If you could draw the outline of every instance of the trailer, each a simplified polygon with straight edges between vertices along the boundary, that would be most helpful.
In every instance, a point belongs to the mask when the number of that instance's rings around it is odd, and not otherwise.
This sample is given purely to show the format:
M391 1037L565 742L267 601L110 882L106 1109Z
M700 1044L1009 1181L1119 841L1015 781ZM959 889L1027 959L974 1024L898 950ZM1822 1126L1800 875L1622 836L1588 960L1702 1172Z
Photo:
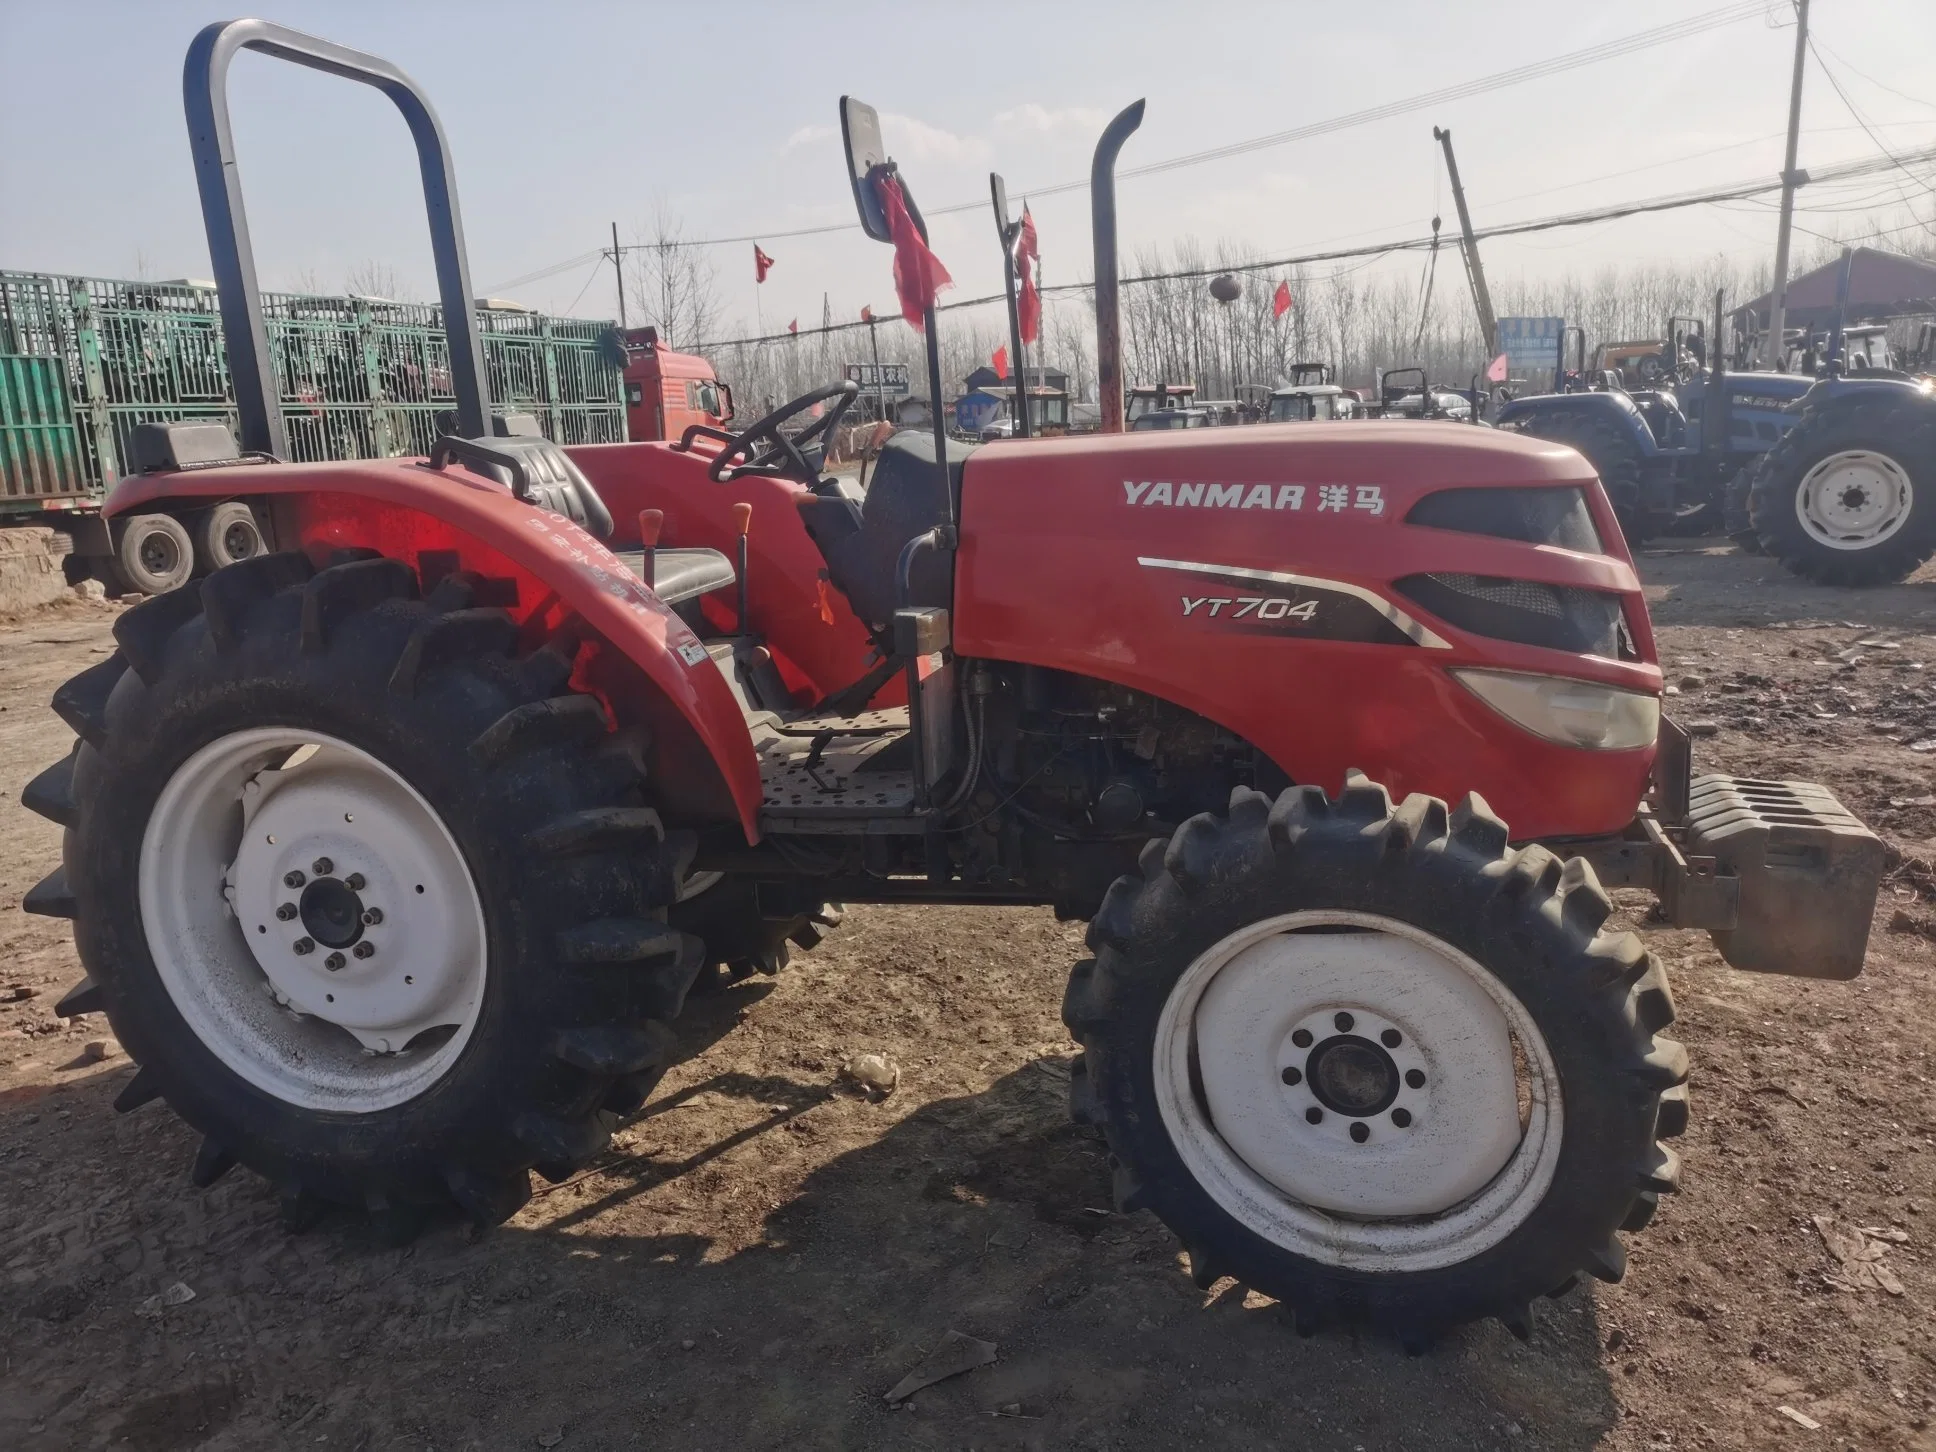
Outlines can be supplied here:
M116 481L145 469L133 445L138 425L155 422L236 425L233 392L214 283L191 279L156 282L0 271L0 525L52 525L73 543L64 567L71 582L100 577L113 592L155 594L261 550L262 530L246 506L222 502L186 517L163 513L104 523L99 502ZM292 461L316 461L427 455L456 403L440 307L372 297L271 294L262 298ZM618 442L628 436L621 370L600 343L612 326L604 321L557 318L493 300L480 300L475 307L491 383L508 408L534 417L540 432L560 443Z

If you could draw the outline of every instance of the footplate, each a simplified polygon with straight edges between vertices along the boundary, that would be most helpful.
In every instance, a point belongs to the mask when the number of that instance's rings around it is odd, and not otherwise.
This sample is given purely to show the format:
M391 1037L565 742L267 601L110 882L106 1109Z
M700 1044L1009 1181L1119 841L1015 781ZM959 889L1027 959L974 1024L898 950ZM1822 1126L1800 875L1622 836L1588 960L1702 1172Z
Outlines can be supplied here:
M1715 929L1711 935L1724 958L1739 970L1845 980L1861 971L1883 868L1884 844L1822 785L1703 774L1692 779L1683 848L1688 859L1713 858L1713 875L1738 884L1733 926Z

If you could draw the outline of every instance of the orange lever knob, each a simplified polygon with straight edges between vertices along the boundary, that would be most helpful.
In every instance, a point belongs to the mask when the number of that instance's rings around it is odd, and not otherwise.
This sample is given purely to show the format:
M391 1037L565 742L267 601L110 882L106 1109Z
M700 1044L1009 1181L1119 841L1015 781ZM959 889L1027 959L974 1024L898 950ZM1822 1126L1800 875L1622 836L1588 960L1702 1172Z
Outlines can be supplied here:
M747 502L734 503L732 512L736 532L743 537L749 533L752 514L752 505Z
M664 512L658 509L648 509L640 512L639 523L641 545L645 550L656 548L663 528Z

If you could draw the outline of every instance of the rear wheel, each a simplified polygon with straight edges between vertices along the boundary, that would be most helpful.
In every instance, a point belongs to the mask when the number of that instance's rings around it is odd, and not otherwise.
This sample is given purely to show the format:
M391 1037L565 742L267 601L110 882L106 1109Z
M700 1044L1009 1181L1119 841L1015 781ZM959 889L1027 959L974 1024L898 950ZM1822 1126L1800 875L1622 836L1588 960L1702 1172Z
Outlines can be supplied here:
M1764 553L1759 535L1753 527L1750 510L1750 498L1754 471L1752 466L1742 466L1730 479L1725 492L1723 525L1724 531L1744 554L1759 555Z
M1642 505L1642 475L1645 463L1635 442L1609 421L1594 414L1570 409L1558 409L1535 415L1519 426L1522 433L1567 445L1581 452L1599 476L1630 548L1636 548L1665 525L1666 519L1647 512Z
M1903 580L1936 552L1936 405L1861 399L1846 405L1812 410L1763 457L1756 469L1750 499L1751 520L1765 551L1799 574L1827 585L1872 585Z
M718 991L757 974L776 976L791 960L793 950L808 951L817 946L844 920L842 905L824 902L810 889L782 883L761 884L719 875L695 874L680 901L670 910L669 921L704 942L706 965L695 984L695 991Z
M133 515L120 527L114 562L122 579L130 590L154 597L187 585L195 567L194 546L187 531L179 521L166 514Z
M258 523L248 505L238 501L230 501L206 511L195 521L194 542L196 568L205 574L263 553L264 544Z
M1600 933L1612 906L1587 867L1534 847L1508 852L1505 827L1474 797L1456 811L1418 795L1394 809L1384 791L1355 775L1335 804L1314 788L1234 794L1229 817L1198 816L1144 854L1141 874L1117 881L1091 928L1096 959L1072 975L1064 1018L1085 1049L1071 1083L1076 1117L1102 1126L1115 1159L1118 1202L1155 1211L1182 1239L1201 1287L1227 1276L1290 1305L1303 1331L1334 1323L1371 1325L1419 1348L1453 1325L1491 1315L1527 1335L1534 1299L1566 1289L1582 1272L1617 1281L1625 1264L1616 1231L1641 1229L1678 1178L1678 1161L1656 1138L1681 1132L1686 1058L1678 1045L1654 1035L1674 1017L1663 972L1632 936Z
M636 1108L670 1060L673 1019L700 964L700 944L664 922L693 843L660 825L632 755L609 731L597 701L569 690L570 658L547 648L519 655L517 629L501 610L475 608L468 580L447 578L424 600L413 572L399 561L363 557L312 574L302 555L260 556L130 610L115 624L119 653L63 686L54 705L81 735L73 754L29 786L26 804L66 826L62 869L35 891L38 909L71 917L88 980L79 1007L104 1008L139 1070L116 1107L162 1097L205 1136L193 1177L205 1185L238 1162L263 1173L296 1203L331 1201L405 1215L453 1199L480 1222L504 1219L529 1197L528 1169L562 1178L602 1149L616 1114Z

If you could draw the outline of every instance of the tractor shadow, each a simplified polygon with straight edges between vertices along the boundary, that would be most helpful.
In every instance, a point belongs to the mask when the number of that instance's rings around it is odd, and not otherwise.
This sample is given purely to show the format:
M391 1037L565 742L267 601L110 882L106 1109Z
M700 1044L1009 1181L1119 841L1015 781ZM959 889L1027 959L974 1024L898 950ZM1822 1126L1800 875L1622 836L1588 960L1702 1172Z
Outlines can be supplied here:
M1850 621L1859 629L1936 633L1936 565L1924 565L1904 583L1864 588L1819 585L1795 575L1773 559L1745 553L1725 538L1669 538L1650 541L1637 553L1636 562L1654 625L1748 628L1807 624L1840 626Z
M1179 1268L1179 1246L1151 1216L1113 1213L1104 1147L1065 1120L1066 1058L1028 1062L976 1094L860 1112L831 1076L722 1072L681 1086L632 1122L631 1138L655 1147L702 1102L736 1125L661 1149L615 1152L578 1183L546 1190L513 1223L480 1239L456 1224L438 1224L404 1249L385 1249L351 1216L289 1236L266 1183L240 1172L199 1193L184 1183L194 1137L169 1114L112 1115L120 1073L0 1109L0 1141L30 1173L0 1195L0 1239L14 1278L0 1287L0 1443L162 1449L306 1444L359 1448L961 1448L1168 1447L1585 1448L1599 1445L1617 1420L1590 1291L1540 1304L1533 1343L1522 1346L1494 1323L1465 1328L1416 1359L1378 1339L1339 1333L1299 1340L1279 1307L1226 1281L1202 1294ZM996 1343L999 1360L916 1393L911 1412L882 1396L953 1330ZM817 1117L861 1126L802 1174L784 1175L786 1144ZM737 990L683 1029L732 1023L744 1001ZM196 1298L157 1309L149 1300L179 1280Z

